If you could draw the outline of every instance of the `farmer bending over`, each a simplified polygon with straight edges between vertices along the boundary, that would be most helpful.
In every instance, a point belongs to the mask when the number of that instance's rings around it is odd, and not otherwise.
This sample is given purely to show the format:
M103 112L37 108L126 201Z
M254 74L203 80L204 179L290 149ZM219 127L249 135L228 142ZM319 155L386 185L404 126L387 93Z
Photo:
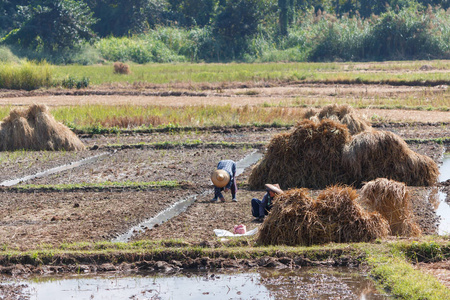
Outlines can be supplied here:
M265 215L267 215L272 207L272 201L274 197L278 194L284 193L283 192L278 184L265 184L266 192L262 200L261 200L254 198L251 201L252 211L252 215L261 221L264 219Z
M221 192L223 191L227 192L229 190L231 191L232 201L237 202L236 195L237 187L235 178L236 170L236 163L231 160L221 160L218 164L216 169L211 175L211 179L215 187L215 193L214 197L210 202L216 202L219 198L223 202L225 202L225 199Z

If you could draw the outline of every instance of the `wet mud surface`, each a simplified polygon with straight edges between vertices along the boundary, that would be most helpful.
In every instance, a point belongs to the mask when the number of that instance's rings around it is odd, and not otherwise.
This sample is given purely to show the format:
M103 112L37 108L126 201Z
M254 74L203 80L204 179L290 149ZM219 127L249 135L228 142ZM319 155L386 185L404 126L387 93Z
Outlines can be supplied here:
M185 197L213 190L208 176L220 159L231 159L238 161L255 149L245 147L231 148L217 146L210 148L201 146L196 148L176 147L172 149L121 149L88 165L25 182L24 184L48 185L61 184L86 184L108 182L141 182L170 180L187 183L178 188L164 188L139 191L131 189L113 189L93 190L88 188L73 190L45 192L39 189L22 192L7 188L0 189L2 200L0 204L0 244L14 248L32 248L42 243L57 244L65 242L110 240L145 219L155 216L158 212ZM213 229L223 229L232 231L234 225L243 224L250 230L259 226L252 216L250 202L252 198L262 198L265 191L252 191L246 186L251 167L237 178L238 188L238 202L232 202L230 194L225 194L226 203L210 203L211 194L200 196L187 211L157 227L147 230L143 234L137 235L135 239L160 239L181 238L192 241L198 241L215 239ZM17 154L20 158L15 159L22 164L12 163L13 159L2 161L5 168L1 175L3 179L17 178L17 174L28 174L62 162L67 163L73 160L97 154L100 150L91 150L77 153L55 153L25 152ZM193 134L199 135L201 140L219 140L256 142L267 143L281 129L272 129L259 131L246 130L226 130L208 134L209 133L151 134L135 136L125 136L124 143L134 139L148 141L160 141L178 139L182 141L190 141ZM410 192L416 217L425 233L434 233L436 229L436 215L430 202L430 189L410 187ZM445 145L432 142L409 144L412 150L429 156L439 163L445 150ZM91 143L97 143L102 147L115 141L117 136L96 136L90 138ZM421 131L420 126L402 127L402 136L412 135L417 131ZM55 160L50 158L42 159L43 155L55 155ZM431 130L423 130L423 136ZM14 154L4 152L3 156Z
M115 182L134 182L172 180L189 184L174 188L151 188L143 190L105 188L100 190L82 189L44 192L38 189L21 192L16 189L0 188L0 244L5 249L34 249L46 244L58 246L65 243L109 241L146 219L152 217L180 199L212 189L209 179L210 173L220 159L231 159L238 161L255 149L247 146L236 147L200 146L193 148L179 146L169 149L139 148L109 149L111 154L85 166L27 182L40 185L59 184ZM55 153L35 152L0 153L2 170L1 180L11 179L98 154L112 144L127 144L172 141L187 142L191 141L212 142L220 141L248 143L267 143L276 134L287 129L276 128L243 130L224 128L211 133L201 132L109 135L83 136L83 141L90 147L96 145L100 148L76 153L68 152ZM218 240L213 231L217 228L232 231L234 225L243 224L250 230L261 225L252 218L250 202L252 198L262 198L265 192L248 190L247 182L251 169L247 170L237 178L238 188L238 202L232 202L229 193L225 194L226 203L210 203L211 194L199 197L187 211L162 224L135 236L133 240L180 238L193 243L213 243ZM435 233L437 220L433 202L429 196L436 188L410 187L410 192L417 221L427 235ZM450 136L447 126L416 124L402 126L385 124L382 130L391 130L406 139L426 139ZM430 141L425 143L412 141L409 145L412 150L429 156L441 164L443 152L448 151L448 145Z
M193 184L202 186L210 184L209 175L211 171L215 168L218 162L223 159L231 159L237 161L253 151L253 149L243 148L234 149L208 148L199 147L192 149L164 149L160 150L150 149L126 149L117 151L83 168L78 168L52 175L28 181L27 183L40 185L51 184L99 183L108 181L113 182L138 182L161 181L169 181L188 182Z

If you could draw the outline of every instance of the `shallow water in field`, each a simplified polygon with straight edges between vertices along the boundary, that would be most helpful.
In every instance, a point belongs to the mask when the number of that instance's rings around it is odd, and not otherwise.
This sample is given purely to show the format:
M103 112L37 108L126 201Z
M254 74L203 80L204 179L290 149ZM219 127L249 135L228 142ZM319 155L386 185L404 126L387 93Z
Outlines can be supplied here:
M29 175L19 178L4 181L0 183L0 186L13 186L23 182L29 181L30 180L47 176L57 173L69 170L92 163L96 161L105 156L111 154L108 152L104 152L94 156L88 157L78 161L72 162L68 164L52 168L35 174Z
M450 179L450 153L446 153L443 158L443 162L439 169L440 171L439 181L442 182L446 181L446 180Z
M450 234L450 204L446 200L447 194L439 190L438 196L439 194L439 205L436 211L436 213L440 218L439 231L439 235L443 235ZM446 153L444 156L442 165L440 167L440 171L439 182L443 182L450 179L450 154Z
M34 280L17 282L28 286L23 291L29 295L31 300L63 299L219 299L362 299L368 300L389 299L387 295L382 294L376 290L371 280L359 270L341 267L329 268L310 267L295 270L285 269L281 270L271 269L261 269L257 271L235 272L224 272L198 271L186 272L169 275L155 274L142 274L124 277L115 275L89 277L85 276L57 277L39 277Z

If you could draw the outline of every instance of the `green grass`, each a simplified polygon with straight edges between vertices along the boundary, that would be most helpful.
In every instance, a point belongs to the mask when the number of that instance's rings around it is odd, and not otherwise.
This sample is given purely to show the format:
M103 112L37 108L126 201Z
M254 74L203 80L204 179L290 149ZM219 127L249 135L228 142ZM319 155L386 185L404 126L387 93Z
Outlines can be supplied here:
M372 267L371 272L378 284L394 296L405 299L415 299L419 300L424 299L450 299L450 289L447 288L434 277L422 272L409 263L408 258L401 249L405 249L406 245L402 242L398 243L388 244L388 248L372 248L368 255L368 264ZM448 251L450 247L446 246L446 256L450 255ZM443 241L442 245L448 245L448 241ZM436 243L440 248L442 244Z
M450 80L447 73L438 71L424 72L417 71L422 63L412 62L392 62L388 64L370 63L364 65L352 63L239 63L218 64L216 63L206 64L178 63L174 64L130 64L132 73L128 75L114 74L112 65L83 66L79 65L55 66L54 75L56 80L62 80L69 74L78 78L89 78L91 83L95 85L113 83L138 83L161 84L192 83L222 83L256 81L292 81L338 83L370 83L377 84L381 83L427 85L450 83ZM449 61L438 61L434 62L424 62L423 64L435 65L439 68L448 68L450 65ZM382 70L382 72L365 72L368 70ZM416 71L418 72L401 72L397 70Z

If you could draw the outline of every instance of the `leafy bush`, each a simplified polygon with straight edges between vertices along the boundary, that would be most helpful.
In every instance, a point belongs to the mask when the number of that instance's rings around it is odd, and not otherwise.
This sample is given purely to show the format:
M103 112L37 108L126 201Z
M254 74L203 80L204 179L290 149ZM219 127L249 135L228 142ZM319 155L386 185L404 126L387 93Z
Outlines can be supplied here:
M102 39L95 45L105 59L111 61L132 61L141 64L152 62L170 62L185 61L184 57L177 54L166 46L163 42L156 40L149 35L141 35L139 36L117 38L113 37Z
M79 80L72 76L68 76L68 77L64 79L61 81L61 85L62 87L70 89L75 88L79 89L88 87L90 83L90 79L86 77L84 77L80 79Z
M3 62L19 62L19 58L13 54L9 47L5 47L7 46L4 46L0 47L0 61Z
M443 54L443 50L439 46L439 41L436 34L431 34L433 23L430 15L415 7L408 7L396 12L391 10L381 15L374 25L372 29L365 38L364 45L365 56L371 58L398 58L403 59L407 58L428 57L437 57Z

